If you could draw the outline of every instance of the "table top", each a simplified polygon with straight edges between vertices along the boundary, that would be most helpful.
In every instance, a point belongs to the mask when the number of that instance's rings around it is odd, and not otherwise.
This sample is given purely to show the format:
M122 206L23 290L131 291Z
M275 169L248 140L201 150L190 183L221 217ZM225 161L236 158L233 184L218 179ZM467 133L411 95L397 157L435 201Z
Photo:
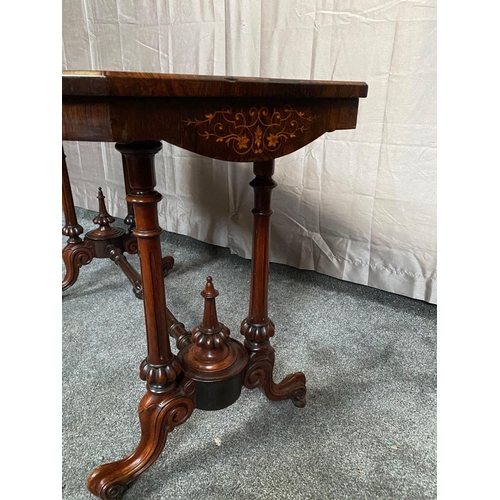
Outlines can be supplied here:
M256 78L150 73L110 71L62 71L62 91L65 96L124 96L147 97L247 97L342 98L362 98L367 96L368 84L361 82L326 81Z
M188 75L103 71L63 71L62 82L63 140L74 141L124 142L160 140L208 157L228 161L244 162L265 161L289 154L308 144L326 132L356 128L359 98L367 97L368 85L363 82L341 82Z

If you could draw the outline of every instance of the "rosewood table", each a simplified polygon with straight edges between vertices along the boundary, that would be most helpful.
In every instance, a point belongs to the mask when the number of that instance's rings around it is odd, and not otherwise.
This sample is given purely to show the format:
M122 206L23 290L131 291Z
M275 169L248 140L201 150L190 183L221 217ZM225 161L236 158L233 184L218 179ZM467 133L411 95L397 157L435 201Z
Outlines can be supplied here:
M214 410L225 408L237 400L243 386L249 389L260 388L271 401L290 399L298 408L306 404L306 377L300 372L289 375L278 383L272 381L275 353L270 343L276 327L268 316L269 246L272 189L277 186L273 178L275 159L298 150L326 132L355 128L359 99L367 96L368 86L362 82L311 81L91 71L63 72L63 141L111 141L122 156L129 218L135 218L127 235L114 233L100 192L100 212L95 222L101 227L89 237L97 252L123 262L120 256L131 238L139 253L141 274L126 274L140 287L144 304L147 356L140 365L140 378L146 382L146 392L138 407L142 435L136 450L123 459L100 466L88 477L87 486L94 495L107 500L120 498L133 481L157 459L164 447L168 433L187 420L195 409ZM229 161L254 163L254 179L249 183L254 191L252 259L248 314L239 327L244 343L231 338L228 328L218 321L215 303L217 294L212 278L208 277L202 294L205 304L202 323L190 332L167 309L163 276L166 265L161 255L157 204L163 197L156 191L154 157L162 148L161 140L207 157ZM63 153L63 186L66 220L63 233L70 237L68 255L78 254L76 269L93 257L79 237L82 231L77 223ZM174 337L179 353L173 355L168 336Z

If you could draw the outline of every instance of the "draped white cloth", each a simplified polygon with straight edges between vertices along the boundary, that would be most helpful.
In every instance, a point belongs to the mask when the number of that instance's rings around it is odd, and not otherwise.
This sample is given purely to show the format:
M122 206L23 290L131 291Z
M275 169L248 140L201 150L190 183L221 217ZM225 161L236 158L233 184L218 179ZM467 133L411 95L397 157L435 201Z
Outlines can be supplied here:
M368 98L360 100L357 130L330 132L297 152L275 161L277 187L273 192L271 260L434 303L436 300L436 0L362 0L355 2L348 0L188 0L63 0L63 70L114 70L259 77L366 81L369 85ZM248 183L253 178L251 164L231 164L208 159L164 143L163 151L157 155L157 190L165 196L159 206L160 225L167 230L225 247L243 257L250 258L253 195ZM121 159L111 143L64 143L76 206L97 210L97 188L102 185L111 214L122 218L126 215Z

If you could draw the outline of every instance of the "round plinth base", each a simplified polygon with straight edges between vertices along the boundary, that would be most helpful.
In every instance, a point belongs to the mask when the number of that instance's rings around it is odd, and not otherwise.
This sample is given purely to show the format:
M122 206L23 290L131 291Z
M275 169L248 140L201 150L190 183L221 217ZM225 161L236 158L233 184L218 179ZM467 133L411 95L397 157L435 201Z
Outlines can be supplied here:
M196 408L210 411L223 409L233 404L239 397L241 393L242 381L241 373L229 379L217 382L205 382L195 381L196 400Z
M178 356L182 364L184 375L195 382L196 408L204 410L217 410L225 408L231 405L239 398L243 384L243 379L242 374L248 362L248 353L244 346L239 342L232 339L228 339L228 346L234 355L232 364L228 366L221 363L222 368L214 366L212 370L203 369L199 366L196 366L192 358L189 354L190 349L194 349L194 344L189 344L179 352Z

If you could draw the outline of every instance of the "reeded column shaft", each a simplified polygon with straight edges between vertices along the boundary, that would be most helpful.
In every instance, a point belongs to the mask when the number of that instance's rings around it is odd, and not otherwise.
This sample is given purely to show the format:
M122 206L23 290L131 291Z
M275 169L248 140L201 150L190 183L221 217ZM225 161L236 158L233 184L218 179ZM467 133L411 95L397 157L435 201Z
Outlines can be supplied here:
M137 237L138 250L140 258L148 353L141 367L141 378L147 381L148 390L152 392L166 392L172 388L174 382L181 371L180 365L171 352L168 333L165 292L160 240L161 229L158 220L157 204L163 198L154 188L156 184L154 164L154 155L163 148L159 141L150 141L125 144L117 144L116 149L122 153L124 166L130 186L130 191L127 196L127 202L132 204L135 217L135 227L132 232Z

